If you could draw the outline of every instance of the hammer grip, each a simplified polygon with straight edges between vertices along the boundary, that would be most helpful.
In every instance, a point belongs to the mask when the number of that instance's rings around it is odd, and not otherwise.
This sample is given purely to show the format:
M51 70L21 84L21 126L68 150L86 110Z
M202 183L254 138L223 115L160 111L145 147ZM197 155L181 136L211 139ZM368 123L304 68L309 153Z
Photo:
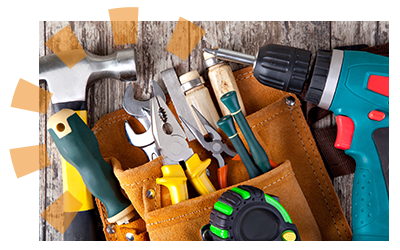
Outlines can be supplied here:
M60 153L64 158L68 162L76 168L80 174L89 191L103 203L107 210L108 220L113 219L119 224L129 220L130 213L132 212L130 201L122 194L118 181L115 177L112 169L103 158L99 150L97 139L90 129L74 111L68 109L64 109L52 116L48 122L48 130ZM122 219L125 221L118 221Z

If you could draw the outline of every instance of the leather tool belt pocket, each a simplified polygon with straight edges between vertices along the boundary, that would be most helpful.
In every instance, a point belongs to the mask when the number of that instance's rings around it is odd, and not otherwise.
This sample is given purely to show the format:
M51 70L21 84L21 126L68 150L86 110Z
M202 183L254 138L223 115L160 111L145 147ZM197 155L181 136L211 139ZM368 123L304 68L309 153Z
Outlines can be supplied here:
M233 72L247 112L246 118L256 138L271 159L280 166L251 180L243 163L226 157L228 168L228 188L219 190L209 194L199 196L188 182L189 199L172 205L169 190L164 186L156 184L156 178L162 178L161 157L149 162L145 154L141 149L133 147L126 138L124 124L127 119L137 134L144 131L139 122L122 109L106 115L97 122L93 130L99 142L101 152L111 165L122 189L135 207L137 214L129 223L118 226L107 222L107 212L101 202L97 201L107 240L187 240L201 240L200 228L208 223L211 210L220 195L228 189L240 185L250 185L262 189L265 193L277 196L297 227L302 240L351 240L352 233L343 212L314 140L301 110L301 104L295 95L270 88L258 83L254 77L250 67ZM217 160L194 139L189 145L201 160L212 159L209 169L211 182L217 188ZM222 131L218 130L229 148L235 149ZM246 147L249 148L238 126L238 133ZM167 95L167 103L173 113L175 109Z

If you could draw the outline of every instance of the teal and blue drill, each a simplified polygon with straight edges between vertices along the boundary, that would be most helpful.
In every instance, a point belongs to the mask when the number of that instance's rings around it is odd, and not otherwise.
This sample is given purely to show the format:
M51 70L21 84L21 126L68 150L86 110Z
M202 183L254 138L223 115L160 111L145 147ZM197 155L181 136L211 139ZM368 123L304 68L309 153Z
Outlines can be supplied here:
M356 168L354 176L352 195L352 218L353 240L389 240L389 58L362 51L350 51L335 50L331 51L318 51L316 62L308 91L306 95L306 100L331 111L336 115L337 126L338 130L335 147L343 150L356 161Z
M306 96L306 100L317 105L322 108L332 111L336 116L338 130L335 147L343 150L356 161L352 195L352 218L353 240L357 241L378 240L389 240L389 58L362 51L336 50L330 51L318 51L309 87ZM248 55L224 49L204 49L209 53L213 54L219 59L253 65L253 75L261 83L270 87L297 94L301 94L307 75L311 57L311 52L304 50L286 46L269 44L260 48L256 58Z

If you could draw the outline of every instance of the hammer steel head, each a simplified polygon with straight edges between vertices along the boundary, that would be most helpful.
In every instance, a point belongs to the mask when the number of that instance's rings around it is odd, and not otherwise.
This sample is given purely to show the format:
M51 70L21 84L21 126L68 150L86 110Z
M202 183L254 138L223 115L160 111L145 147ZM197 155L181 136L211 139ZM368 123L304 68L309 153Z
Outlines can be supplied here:
M105 78L113 78L124 81L136 81L136 67L134 49L118 50L111 55L99 56L86 51L87 56L70 69L56 54L49 55L39 58L39 80L45 80L48 85L49 91L53 94L52 99L53 104L73 102L86 102L86 88L92 83L97 80ZM70 51L63 53L71 53Z

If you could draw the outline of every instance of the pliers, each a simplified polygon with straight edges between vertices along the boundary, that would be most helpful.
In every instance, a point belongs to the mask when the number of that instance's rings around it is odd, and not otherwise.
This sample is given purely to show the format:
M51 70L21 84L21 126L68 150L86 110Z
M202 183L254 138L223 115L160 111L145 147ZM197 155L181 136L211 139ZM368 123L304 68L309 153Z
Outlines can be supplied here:
M186 182L187 178L199 194L202 195L216 191L206 174L206 170L211 162L211 158L204 161L200 160L199 156L190 148L186 140L186 135L180 125L164 101L160 96L155 96L150 100L151 116L151 126L156 146L159 150L162 157L163 166L161 168L163 174L163 178L157 178L156 183L167 187L170 192L172 205L188 199L188 192Z
M198 118L207 132L210 138L205 138L201 132L199 131L182 117L179 117L183 124L187 127L202 146L207 150L211 152L213 157L217 160L219 168L218 169L218 182L220 190L227 187L227 175L228 167L224 160L224 156L228 155L236 160L240 160L237 153L229 148L226 144L222 142L222 138L220 135L205 118L193 105L192 107Z

